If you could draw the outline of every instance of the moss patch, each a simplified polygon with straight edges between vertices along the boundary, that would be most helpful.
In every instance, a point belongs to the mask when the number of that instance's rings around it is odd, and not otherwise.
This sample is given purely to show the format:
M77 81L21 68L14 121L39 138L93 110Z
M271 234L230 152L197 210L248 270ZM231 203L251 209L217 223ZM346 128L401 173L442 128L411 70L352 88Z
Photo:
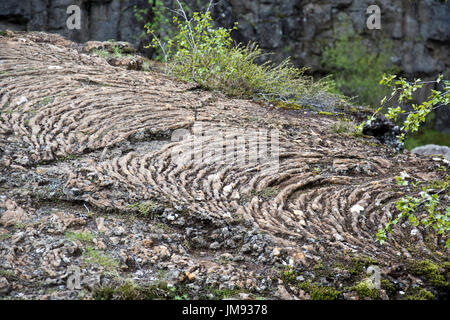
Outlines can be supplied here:
M308 293L311 297L312 300L336 300L341 293L340 291L334 289L334 288L317 285L310 282L303 282L299 284L299 288L303 290Z
M411 273L417 276L421 276L425 277L428 282L433 286L440 289L448 288L449 284L444 275L448 270L448 263L441 269L438 265L434 263L429 260L420 260L422 261L415 262L410 268Z
M386 291L386 292L389 297L393 297L397 294L397 290L392 282L386 279L382 279L381 282L381 288Z
M144 286L138 286L132 283L127 283L122 285L115 288L109 287L105 287L99 288L94 290L93 295L94 299L99 300L146 300L169 299L175 299L184 296L184 294L180 295L179 296L180 292L174 287L169 287L166 282L160 282L154 285Z
M409 288L406 293L405 300L431 300L435 299L435 296L430 292L422 288L414 287L416 288Z
M118 268L119 264L115 259L100 252L91 247L88 247L83 253L83 261L87 264L96 264L103 267L110 272L114 271Z
M378 263L377 261L369 257L353 257L350 262L350 265L348 270L350 274L355 276L363 273L364 269L365 268L371 265L377 265Z
M373 300L377 300L381 298L380 296L380 292L376 288L372 288L372 286L370 280L366 280L364 281L359 283L355 286L349 289L352 291L356 291L356 292L360 298L369 298Z
M330 112L321 111L317 113L320 115L332 116L335 115L331 112Z

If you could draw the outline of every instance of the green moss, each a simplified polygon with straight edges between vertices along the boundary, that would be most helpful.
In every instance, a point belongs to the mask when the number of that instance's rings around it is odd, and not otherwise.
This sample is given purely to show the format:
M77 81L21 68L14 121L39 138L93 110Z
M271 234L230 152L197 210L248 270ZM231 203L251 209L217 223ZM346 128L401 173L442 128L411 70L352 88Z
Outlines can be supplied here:
M356 291L356 292L360 298L369 298L374 300L379 299L380 299L380 292L376 288L372 288L370 280L366 280L364 281L359 283L355 286L351 288L352 291Z
M355 275L353 276L359 275L363 272L365 267L367 267L371 265L377 265L378 263L377 261L369 257L355 257L351 259L349 271L351 275Z
M298 104L294 103L290 103L281 101L277 101L276 103L276 107L279 108L290 110L299 110L304 109L304 107Z
M450 175L446 175L445 179L439 180L434 180L427 182L426 187L426 189L431 189L440 190L445 189L450 186Z
M422 288L416 287L414 288L409 288L406 293L405 300L431 300L435 299L435 296L430 292Z
M288 269L282 271L281 274L281 279L284 283L288 283L296 281L295 280L297 275L293 269L292 268L288 268Z
M340 294L341 292L330 287L321 286L319 285L313 284L310 282L303 282L299 284L299 288L303 290L309 294L312 300L336 300Z
M111 272L116 270L118 266L118 262L113 258L104 254L100 253L99 251L92 248L93 247L88 247L83 253L83 261L88 264L95 264L99 265L103 267L107 270Z
M48 104L54 100L54 98L52 97L46 97L40 101L39 104L43 106L47 105Z
M166 282L158 282L157 284L146 286L138 286L132 283L126 283L122 285L115 288L109 287L104 287L95 289L93 295L94 299L99 300L144 300L167 299L175 299L183 296L187 297L187 294L182 292L178 289L174 287L169 287Z
M28 223L24 223L18 222L14 224L14 227L18 229L26 229L29 225Z
M396 295L397 294L397 290L391 281L390 281L386 279L382 279L381 282L381 288L386 291L387 295L390 297L392 297Z
M335 115L331 112L330 112L321 111L317 113L320 115L332 116Z
M448 282L446 281L445 277L441 272L439 266L429 260L423 260L416 262L410 267L411 271L414 275L420 276L424 276L432 286L443 289L444 288L448 288L449 286ZM447 271L443 271L443 273ZM448 267L448 265L445 266Z
M94 299L97 300L112 300L114 297L116 290L110 287L102 287L94 290L93 295Z
M235 296L241 292L242 292L242 289L237 288L235 289L217 289L213 291L216 298L220 300L225 299L230 297Z
M446 269L445 270L446 275L449 276L450 276L450 262L445 262L443 263L442 264L442 268Z

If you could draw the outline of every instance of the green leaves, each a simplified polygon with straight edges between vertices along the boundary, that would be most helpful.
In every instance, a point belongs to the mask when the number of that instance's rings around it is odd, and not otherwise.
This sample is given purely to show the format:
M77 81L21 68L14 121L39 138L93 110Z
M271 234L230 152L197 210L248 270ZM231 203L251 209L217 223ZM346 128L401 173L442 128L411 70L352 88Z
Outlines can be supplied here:
M379 83L380 85L384 85L388 87L390 87L392 85L392 81L398 76L394 75L389 75L389 76L384 73L382 78L380 82Z
M396 122L399 120L401 114L407 114L406 118L401 126L401 133L398 137L402 142L407 135L418 131L423 123L425 123L427 116L434 110L440 107L447 107L450 103L450 86L448 80L442 80L444 76L440 75L435 81L423 81L420 79L416 79L412 82L408 82L405 78L399 78L395 75L389 75L383 74L382 78L379 83L391 89L392 91L389 100L386 95L381 101L381 105L382 107L389 101L398 95L397 98L399 105L395 107L389 107L385 114L386 118L390 119ZM412 102L413 96L415 92L426 84L441 83L443 81L446 91L432 90L430 95L427 100L420 104L412 104L413 111L408 112L402 109L403 104ZM363 122L360 126L364 126Z
M383 244L387 239L387 235L392 232L392 226L397 224L402 219L407 218L410 224L416 227L422 225L426 228L431 228L438 234L449 238L450 224L450 207L443 208L440 204L439 194L447 190L450 184L449 182L445 182L442 189L436 193L431 192L437 192L430 187L423 187L422 192L419 193L419 197L409 196L403 197L396 202L396 208L399 213L394 220L389 220L383 227L379 229L376 235L378 243ZM403 173L399 176L395 177L398 186L407 186L410 184L404 179L410 176ZM428 214L418 216L417 214L423 206L424 211ZM447 238L445 247L450 248L450 242ZM412 184L416 186L419 184Z
M403 180L405 179L401 176L396 176L395 179L397 181L397 185L402 186L407 186L409 184L407 180Z

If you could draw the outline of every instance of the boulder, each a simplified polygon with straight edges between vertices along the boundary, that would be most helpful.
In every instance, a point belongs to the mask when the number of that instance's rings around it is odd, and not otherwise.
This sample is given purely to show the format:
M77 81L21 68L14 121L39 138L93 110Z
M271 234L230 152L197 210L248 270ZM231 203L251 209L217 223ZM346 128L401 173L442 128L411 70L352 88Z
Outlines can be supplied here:
M446 146L437 145L431 144L427 144L429 145L425 145L417 147L411 150L412 154L413 153L430 156L433 155L442 155L446 160L450 161L450 148Z

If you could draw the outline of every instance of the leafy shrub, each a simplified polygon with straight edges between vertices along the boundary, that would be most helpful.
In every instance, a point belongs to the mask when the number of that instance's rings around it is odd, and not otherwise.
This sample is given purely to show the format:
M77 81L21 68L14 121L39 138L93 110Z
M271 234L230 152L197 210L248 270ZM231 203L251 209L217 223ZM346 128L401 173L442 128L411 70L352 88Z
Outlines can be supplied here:
M231 33L236 27L229 29L213 26L212 20L209 10L204 13L194 12L192 19L189 19L181 3L177 1L179 5L178 15L182 18L174 17L173 21L177 31L175 35L166 42L158 38L152 30L147 31L154 36L151 46L160 48L163 53L166 64L166 72L187 81L195 82L207 89L217 89L229 95L268 100L297 101L324 91L331 91L332 82L328 79L316 82L304 75L306 69L300 69L293 67L288 59L276 66L270 61L260 65L255 62L261 57L262 51L255 42L246 46L240 45L235 45L231 37Z
M405 120L401 124L401 132L399 139L403 142L406 136L419 131L420 127L424 124L428 115L435 110L442 107L448 108L450 103L450 81L444 80L442 74L434 81L423 81L420 79L415 79L412 83L403 78L399 78L395 75L384 75L379 83L392 89L390 97L385 96L381 102L381 106L377 109L373 115L368 117L368 123L374 120L376 114L382 110L387 102L394 100L397 106L387 108L385 115L388 119L399 122L401 115L406 116ZM443 236L446 241L446 247L450 249L450 207L444 207L441 202L447 191L450 186L450 180L445 180L437 191L434 186L424 186L418 196L407 196L402 198L396 202L396 207L399 213L396 218L388 221L383 227L378 230L377 239L381 244L387 240L387 236L391 231L392 226L396 224L403 219L408 219L410 223L416 227L421 225L427 228L432 228L439 235ZM420 104L412 104L412 110L408 112L403 108L404 104L412 101L413 94L425 84L431 84L429 83L443 84L443 90L432 90L431 94L425 101ZM394 178L399 186L408 186L407 175L403 174ZM420 210L428 212L425 217L418 218L417 214ZM358 126L358 130L362 130L365 123L364 121Z
M387 236L392 230L392 226L397 224L405 218L409 220L410 224L416 227L422 225L426 228L433 228L438 235L443 235L446 240L446 247L450 249L450 239L449 235L450 229L450 207L444 208L441 204L441 200L440 195L444 195L450 186L450 180L447 180L440 186L440 190L436 190L431 186L423 187L419 195L419 197L411 196L402 197L399 201L396 202L396 207L399 213L395 219L390 219L383 227L378 230L377 236L377 240L381 245L387 240ZM409 175L403 174L395 178L399 186L409 186L409 181L405 180ZM417 217L417 212L422 208L427 212L426 216Z
M442 80L442 74L434 81L423 81L420 79L416 79L412 82L408 82L405 78L399 78L395 75L389 75L384 74L380 83L392 89L390 97L385 96L381 102L381 106L377 109L373 115L368 117L367 124L375 119L376 114L382 110L386 104L392 100L397 100L398 104L397 107L389 107L384 115L389 119L395 121L399 121L401 115L407 116L401 125L401 132L399 139L404 142L406 135L414 133L420 129L421 125L425 123L427 116L433 111L440 107L448 108L450 104L450 80ZM412 104L412 111L407 112L402 106L407 103L412 101L414 92L423 87L424 84L429 84L431 83L442 83L444 88L442 91L438 90L432 90L430 97L420 104ZM358 127L361 131L365 123L363 121Z

